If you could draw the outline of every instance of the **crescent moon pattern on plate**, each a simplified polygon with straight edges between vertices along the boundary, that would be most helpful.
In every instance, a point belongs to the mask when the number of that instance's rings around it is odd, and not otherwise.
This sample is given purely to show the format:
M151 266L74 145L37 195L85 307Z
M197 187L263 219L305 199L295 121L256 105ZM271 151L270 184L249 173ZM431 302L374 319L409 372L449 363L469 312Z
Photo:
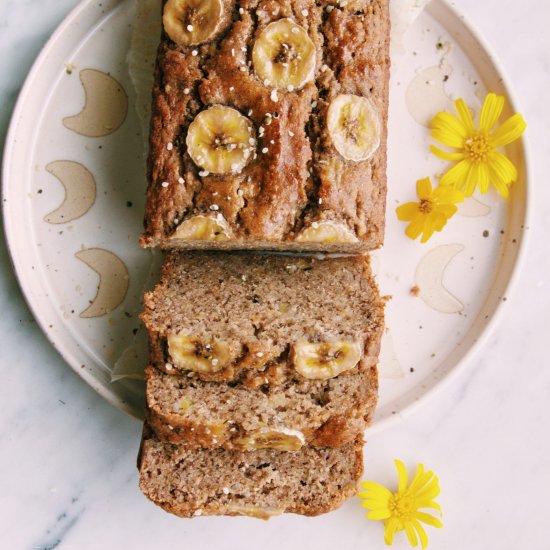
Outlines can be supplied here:
M458 204L458 209L457 214L464 217L480 217L487 216L491 211L491 207L477 200L472 197L466 197L462 203Z
M71 161L64 160L62 161L54 161L46 166L46 170L60 181L64 188L65 192L65 196L63 201L59 207L48 214L43 218L47 223L54 224L60 224L69 222L79 218L89 211L95 202L96 198L96 184L95 179L91 172L80 163Z
M406 91L406 102L407 108L410 114L418 124L428 127L435 113L442 111L450 110L452 106L452 101L445 91L444 86L445 78L449 73L451 69L438 66L434 66L422 70L417 74L409 84Z
M85 103L81 112L75 115L64 118L63 123L65 127L81 135L88 137L102 137L113 133L123 124L126 119L128 111L128 97L123 87L118 81L108 74L94 69L85 69L80 72L80 78L85 94Z
M76 253L75 257L82 261L99 275L99 282L95 298L91 301L89 307L80 313L80 318L91 318L103 316L111 312L119 306L125 299L129 284L129 275L127 267L121 259L110 251L99 248L91 248L89 249L84 249Z
M405 375L404 370L396 354L392 335L388 327L386 329L382 337L378 368L380 378L393 379L403 378Z
M419 295L428 306L442 313L456 313L461 312L464 308L463 303L446 289L443 283L443 278L445 270L455 256L461 252L465 247L461 244L449 244L439 246L430 251L422 258L417 266L415 274L415 281L416 285L419 289Z

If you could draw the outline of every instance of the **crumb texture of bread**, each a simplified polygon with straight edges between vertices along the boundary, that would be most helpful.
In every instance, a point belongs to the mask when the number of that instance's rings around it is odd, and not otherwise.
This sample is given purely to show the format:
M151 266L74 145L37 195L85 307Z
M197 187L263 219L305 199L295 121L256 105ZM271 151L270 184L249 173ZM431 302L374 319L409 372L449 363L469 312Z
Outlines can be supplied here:
M147 370L147 389L148 421L160 439L167 442L206 447L253 448L255 435L279 433L283 440L290 435L291 440L297 440L298 448L304 444L332 447L342 445L354 439L363 432L373 414L377 401L378 384L376 366L364 371L339 376L328 380L309 380L299 376L289 375L283 384L263 387L259 389L219 382L205 382L192 377L167 375L150 366ZM263 446L270 443L261 438Z
M166 341L170 335L184 333L207 342L217 340L229 343L232 362L218 372L195 373L200 379L213 381L236 380L253 388L265 384L282 384L292 370L292 350L297 341L326 342L351 341L361 343L362 355L354 371L369 369L377 363L384 324L384 306L371 273L368 258L362 256L319 259L314 257L279 255L189 251L171 253L166 260L160 282L152 292L146 293L144 300L145 310L141 317L149 333L152 365L172 374L179 369L171 359Z
M389 0L357 0L340 4L325 0L224 0L224 13L232 15L223 19L221 30L213 40L194 46L178 46L164 33L158 50L153 97L145 223L141 243L144 247L243 249L275 249L358 253L379 247L383 242L386 192L386 151L389 72ZM240 173L215 174L202 170L191 159L186 144L189 127L197 115L213 105L230 106L251 121L257 138L254 155ZM252 62L252 49L267 25L287 17L304 29L316 49L314 78L298 89L274 89L259 78ZM337 150L327 129L327 113L332 101L343 93L368 98L380 120L380 145L372 157L361 161L346 160ZM224 239L170 238L181 223L205 215L220 219L228 228ZM319 242L301 242L297 237L304 230L321 223L337 224L352 240L338 238Z
M321 449L306 447L299 451L279 451L267 449L245 452L220 449L194 449L163 443L157 440L146 426L138 460L141 491L153 502L171 513L184 517L207 515L246 515L263 519L286 512L312 516L328 512L340 506L345 499L356 493L358 482L362 473L362 438L337 448Z

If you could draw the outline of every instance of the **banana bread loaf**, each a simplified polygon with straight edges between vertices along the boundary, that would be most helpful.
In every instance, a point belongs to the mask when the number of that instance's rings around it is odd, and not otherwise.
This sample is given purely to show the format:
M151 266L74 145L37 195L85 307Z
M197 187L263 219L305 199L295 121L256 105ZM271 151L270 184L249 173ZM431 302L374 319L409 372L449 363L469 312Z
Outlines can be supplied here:
M347 498L355 494L358 481L362 473L362 438L341 447L326 449L304 447L299 451L281 451L266 449L247 452L219 449L195 449L162 443L145 427L138 463L140 474L140 488L147 498L167 511L183 517L206 515L246 515L264 519L286 512L312 516L328 512L338 507Z
M331 447L343 445L363 433L373 414L377 401L378 380L376 367L353 374L344 374L328 380L309 380L297 374L289 373L283 384L252 389L240 384L202 381L193 377L166 375L152 367L147 368L147 420L159 439L166 442L211 448L221 446L228 449L249 450L267 448L282 450L296 450L307 444L319 447Z
M363 252L383 244L386 185L386 135L390 62L388 0L166 0L163 11L163 34L158 51L153 97L145 229L140 242L144 247L295 250L345 252Z
M383 326L383 304L370 271L369 258L360 256L321 259L303 256L188 251L170 253L165 262L160 282L153 291L145 294L142 319L150 335L150 360L152 365L168 373L187 373L206 381L235 381L252 388L284 384L286 379L327 380L344 373L350 374L368 370L377 363Z

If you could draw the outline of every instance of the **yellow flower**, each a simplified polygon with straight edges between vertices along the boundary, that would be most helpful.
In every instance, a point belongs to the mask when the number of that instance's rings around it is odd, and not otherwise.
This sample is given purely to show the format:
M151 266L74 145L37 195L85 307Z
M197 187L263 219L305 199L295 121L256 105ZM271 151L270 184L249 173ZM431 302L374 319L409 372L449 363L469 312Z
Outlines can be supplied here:
M462 202L464 197L460 191L448 186L439 186L433 191L429 177L417 181L417 195L420 200L419 202L410 202L397 207L396 212L399 220L410 222L405 231L406 235L414 240L422 233L421 243L426 243L435 231L441 231L448 221L457 211L456 203Z
M385 533L384 540L387 545L392 545L395 533L405 530L409 541L412 546L416 547L419 539L423 550L428 546L428 539L425 531L420 522L439 528L443 526L441 521L432 515L419 510L422 509L435 509L441 514L441 507L433 500L439 495L440 491L438 479L432 471L424 472L423 464L419 464L416 474L407 488L408 476L406 468L403 462L399 460L395 460L398 476L398 490L395 494L380 484L370 481L363 482L361 485L365 490L357 494L363 499L362 506L370 511L365 517L374 520L384 520Z
M440 185L450 185L462 191L466 197L471 196L478 185L481 193L486 193L491 183L504 198L508 198L509 186L518 179L517 169L511 161L496 149L507 145L519 138L527 126L521 114L516 114L508 119L498 128L491 133L502 113L505 101L503 97L490 92L484 100L480 114L479 129L475 128L470 111L463 99L458 99L455 103L458 118L446 112L440 112L432 119L432 137L443 144L455 149L455 152L446 152L432 145L430 149L432 153L444 160L457 162L440 180Z

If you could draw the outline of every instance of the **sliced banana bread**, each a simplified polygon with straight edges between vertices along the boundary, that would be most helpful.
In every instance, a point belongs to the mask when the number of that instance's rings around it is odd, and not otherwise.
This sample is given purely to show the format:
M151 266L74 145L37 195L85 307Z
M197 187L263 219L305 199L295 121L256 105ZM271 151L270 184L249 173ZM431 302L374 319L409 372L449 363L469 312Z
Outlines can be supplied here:
M358 481L362 473L362 439L360 438L341 447L328 449L304 447L299 451L281 451L266 449L247 452L218 449L195 449L159 442L146 427L144 431L138 462L140 473L140 487L145 496L167 511L183 517L206 515L246 515L264 519L286 512L312 516L328 512L338 507L347 498L356 493Z
M286 379L327 380L344 373L349 374L367 370L377 363L383 326L383 303L371 274L368 257L315 258L299 256L190 251L170 253L165 263L160 282L155 289L144 297L145 310L142 319L149 332L152 365L168 373L193 373L194 377L209 381L236 381L248 387L284 384Z
M163 9L163 33L158 52L154 84L145 224L141 245L168 248L272 249L345 252L363 252L383 244L386 187L386 148L389 71L389 0L358 0L337 2L330 0L166 0Z
M147 419L159 438L166 442L196 446L248 450L266 448L285 450L296 450L307 444L322 447L340 446L354 439L364 431L374 412L377 400L377 367L325 380L309 380L292 371L281 385L265 385L258 389L251 389L240 383L204 382L194 377L167 375L150 366L147 370Z

